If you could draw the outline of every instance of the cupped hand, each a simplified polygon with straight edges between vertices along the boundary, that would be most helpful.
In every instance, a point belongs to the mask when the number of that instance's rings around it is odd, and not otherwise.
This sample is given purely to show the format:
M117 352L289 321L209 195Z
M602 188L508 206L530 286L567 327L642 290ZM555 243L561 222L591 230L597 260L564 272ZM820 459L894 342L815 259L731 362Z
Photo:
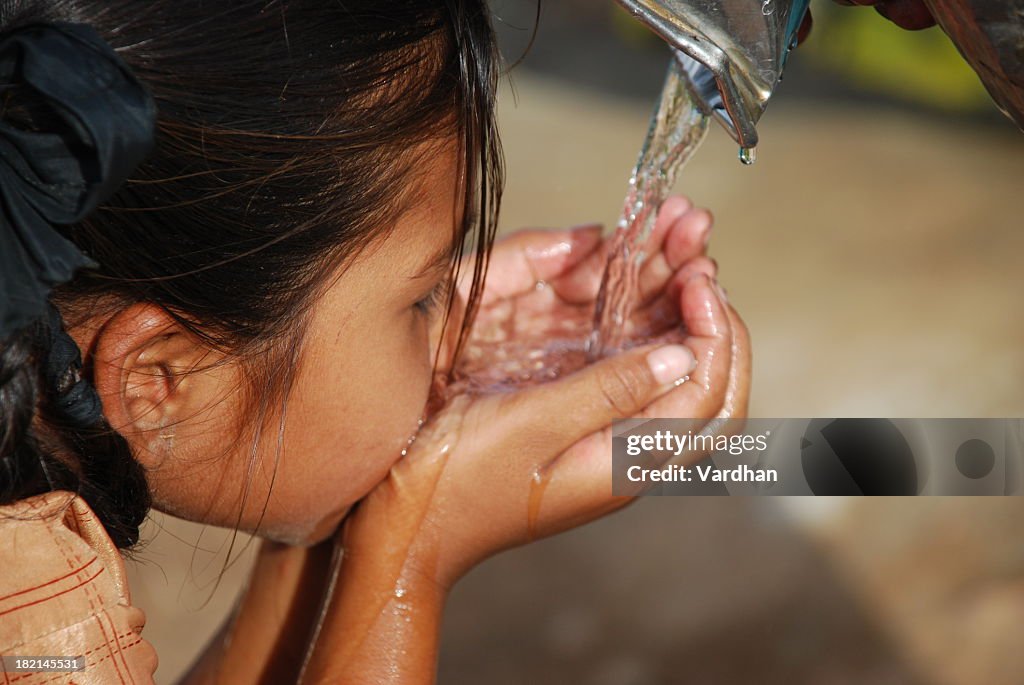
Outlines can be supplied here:
M626 504L630 499L612 496L610 424L616 419L630 417L678 417L702 420L743 416L747 403L751 370L748 332L715 280L715 264L704 255L711 215L676 197L664 204L652 240L653 249L640 274L642 310L660 309L662 318L672 314L685 331L680 344L638 346L553 381L504 392L465 394L455 397L422 428L406 457L394 466L388 478L370 493L347 520L342 534L346 554L362 560L376 577L392 577L396 584L426 580L445 589L470 568L497 551L576 526ZM540 318L553 324L565 310L592 303L607 254L596 226L558 232L521 231L495 246L480 316L494 315L505 302L541 294L549 306L537 308ZM531 334L518 329L514 317L507 323L514 334Z
M579 369L588 361L586 342L593 327L594 305L607 261L610 241L602 239L600 225L585 225L565 231L525 229L506 237L495 246L486 285L470 337L459 361L457 376L473 389L484 390L550 380ZM708 210L693 208L685 198L674 196L664 202L651 235L643 249L652 255L645 261L638 276L639 298L623 327L624 337L632 344L649 341L677 330L681 320L678 299L681 281L700 272L715 277L714 263L704 256L713 220ZM463 283L459 294L466 299L468 285Z

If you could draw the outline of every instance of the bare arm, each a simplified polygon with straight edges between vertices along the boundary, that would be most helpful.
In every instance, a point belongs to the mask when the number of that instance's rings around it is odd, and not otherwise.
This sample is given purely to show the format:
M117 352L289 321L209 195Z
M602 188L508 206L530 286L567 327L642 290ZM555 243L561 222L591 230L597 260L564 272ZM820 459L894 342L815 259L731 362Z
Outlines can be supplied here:
M293 547L263 541L247 585L232 614L181 682L181 685L215 685L221 683L283 683L296 682L307 642L310 638L328 580L333 543L329 541L311 548Z
M327 683L422 684L434 683L442 615L447 592L443 587L409 568L394 565L395 558L369 551L366 555L358 547L348 549L340 567L336 584L329 598L301 680L302 685Z

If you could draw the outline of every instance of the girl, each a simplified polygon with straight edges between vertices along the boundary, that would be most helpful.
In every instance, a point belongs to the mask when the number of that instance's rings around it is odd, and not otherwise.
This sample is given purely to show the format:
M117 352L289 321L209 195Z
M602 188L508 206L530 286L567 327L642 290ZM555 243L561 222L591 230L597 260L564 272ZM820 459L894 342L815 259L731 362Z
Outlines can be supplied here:
M627 503L610 495L610 422L619 417L650 415L710 418L742 415L747 401L750 356L746 331L715 282L715 265L703 255L711 218L678 197L664 204L640 282L646 309L687 328L686 344L642 345L557 380L512 392L462 394L422 421L434 378L448 376L475 341L470 327L478 311L494 317L528 300L538 322L554 322L592 305L606 256L599 227L515 234L492 248L503 174L493 109L499 61L483 0L210 2L188 0L8 0L0 4L0 65L5 97L0 137L4 252L0 356L0 651L6 656L82 656L86 670L67 675L68 682L151 682L157 659L140 635L145 618L130 602L119 551L131 549L150 506L183 518L251 531L266 541L235 615L188 675L188 682L431 682L444 597L461 575L497 551L586 522ZM19 682L58 682L63 676L39 673ZM512 316L507 335L529 337Z

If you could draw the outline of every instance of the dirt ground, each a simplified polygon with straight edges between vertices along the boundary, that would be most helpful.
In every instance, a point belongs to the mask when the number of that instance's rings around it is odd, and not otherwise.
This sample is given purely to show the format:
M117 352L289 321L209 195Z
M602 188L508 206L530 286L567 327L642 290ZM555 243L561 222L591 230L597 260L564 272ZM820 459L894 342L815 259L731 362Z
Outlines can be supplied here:
M580 683L585 684L718 683L1007 685L1024 681L1020 634L1024 610L1024 506L1015 498L813 502L724 498L648 498L621 514L562 536L504 554L480 567L456 589L445 621L441 683ZM1024 227L1020 198L1024 169L1024 138L1007 127L978 129L888 109L779 101L762 121L758 163L749 169L737 163L735 146L717 126L682 176L680 188L718 217L710 251L721 265L721 280L751 329L755 348L753 416L1024 416L1024 317L1020 316ZM564 226L598 219L613 226L653 100L615 98L523 73L516 76L518 107L504 90L501 115L510 173L502 226ZM149 544L131 570L133 595L149 616L146 634L161 655L158 683L172 683L223 617L240 586L249 554L243 554L215 590L210 584L224 563L225 534L155 515Z

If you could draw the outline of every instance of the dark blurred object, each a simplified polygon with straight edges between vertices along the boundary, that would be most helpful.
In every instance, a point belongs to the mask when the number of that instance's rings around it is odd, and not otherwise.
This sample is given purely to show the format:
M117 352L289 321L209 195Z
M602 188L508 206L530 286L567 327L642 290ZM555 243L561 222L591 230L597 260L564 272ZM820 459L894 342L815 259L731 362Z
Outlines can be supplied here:
M873 5L880 14L901 27L910 30L919 30L938 23L953 42L962 56L979 76L986 89L1002 111L1024 130L1024 0L836 0L841 5Z
M999 106L1020 128L1024 129L1024 0L927 0L934 17L981 79L987 90Z
M651 29L677 51L676 57L689 79L702 111L711 113L742 148L753 149L758 143L756 124L781 77L784 64L807 12L808 0L766 0L760 12L751 12L748 0L617 0L632 14Z
M838 105L909 108L919 115L964 125L1006 128L1006 123L978 79L945 35L938 31L905 32L871 12L846 10L830 0L811 0L816 25L805 45L794 51L786 66L785 79L773 100L785 101L804 100ZM544 0L536 38L524 61L511 72L529 71L564 80L571 86L653 102L662 85L669 55L664 42L614 3L588 0ZM491 0L502 49L510 63L520 58L532 37L538 0Z
M879 14L902 28L909 30L920 30L933 26L937 23L930 10L923 0L836 0L837 4L851 6L874 6Z

